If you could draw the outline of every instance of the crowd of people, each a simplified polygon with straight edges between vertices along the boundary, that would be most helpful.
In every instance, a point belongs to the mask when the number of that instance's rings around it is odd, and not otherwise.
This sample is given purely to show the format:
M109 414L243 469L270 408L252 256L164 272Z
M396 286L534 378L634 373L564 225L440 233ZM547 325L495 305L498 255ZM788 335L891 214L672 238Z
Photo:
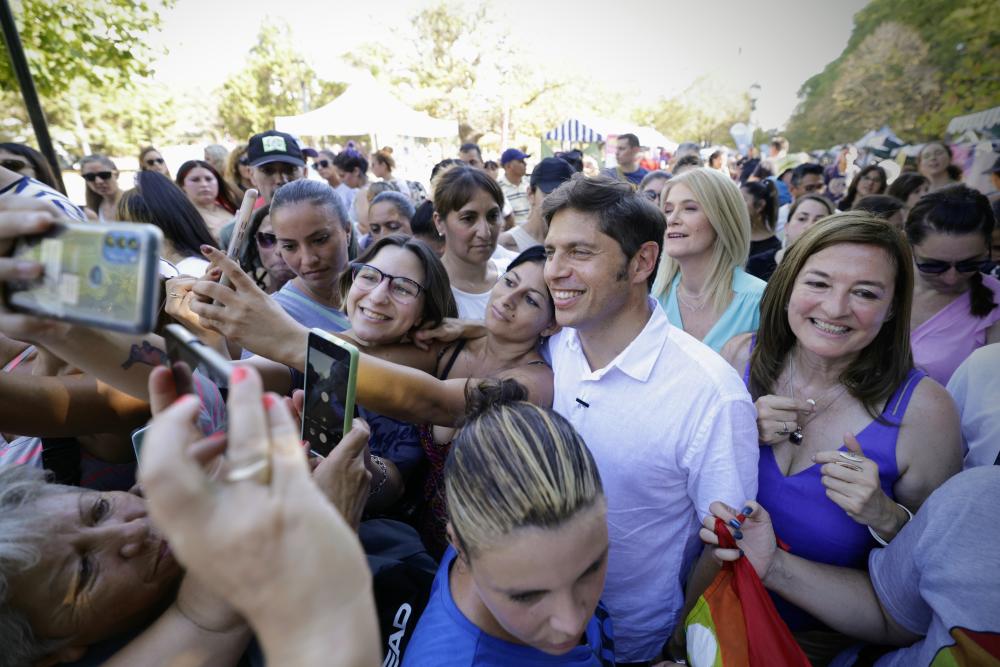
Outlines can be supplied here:
M649 164L635 135L618 136L615 165L596 171L578 150L538 160L516 147L487 162L477 144L465 143L421 182L401 178L392 150L311 149L289 135L268 129L229 152L217 145L172 171L154 146L141 148L134 188L122 190L114 161L100 154L79 160L87 201L70 202L44 158L28 146L0 143L0 282L39 279L46 266L8 257L17 240L45 233L59 223L145 222L161 229L162 309L155 330L129 335L0 307L0 665L56 664L325 665L729 665L688 614L727 561L749 560L797 644L813 665L985 665L1000 662L1000 533L991 505L1000 498L1000 252L1000 195L966 186L945 142L925 143L914 171L900 170L845 150L833 164L787 163L788 142L775 137L769 156L754 160L685 143L664 163ZM313 328L338 336L359 349L354 426L325 458L303 450L300 433L308 335ZM163 326L181 324L230 363L228 384L167 357ZM257 190L245 253L227 256L239 204L249 189ZM716 519L722 519L739 548L721 546ZM1000 159L990 171L1000 190Z

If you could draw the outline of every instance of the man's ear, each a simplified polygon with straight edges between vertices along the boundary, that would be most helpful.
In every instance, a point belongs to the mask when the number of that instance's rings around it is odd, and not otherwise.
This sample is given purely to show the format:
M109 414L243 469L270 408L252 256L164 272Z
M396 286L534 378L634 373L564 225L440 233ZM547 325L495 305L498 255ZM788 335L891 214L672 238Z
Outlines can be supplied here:
M540 335L547 338L554 335L560 331L562 327L556 323L555 319L553 318L551 325L542 331Z
M631 267L632 271L631 282L636 283L646 283L649 276L655 271L660 250L659 244L654 241L648 241L642 244L631 260Z
M87 651L87 646L66 646L57 650L34 663L34 667L50 667L58 664L78 662L84 656Z

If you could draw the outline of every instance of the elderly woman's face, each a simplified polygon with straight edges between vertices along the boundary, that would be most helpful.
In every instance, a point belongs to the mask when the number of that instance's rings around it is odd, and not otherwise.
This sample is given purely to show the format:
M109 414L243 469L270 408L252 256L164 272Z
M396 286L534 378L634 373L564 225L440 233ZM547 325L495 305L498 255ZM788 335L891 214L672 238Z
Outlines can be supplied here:
M37 500L40 529L44 535L40 560L35 566L12 581L12 606L26 614L36 634L44 638L69 638L71 646L85 646L138 626L160 611L180 578L181 570L163 538L154 531L146 512L145 500L131 493L84 491L74 489Z

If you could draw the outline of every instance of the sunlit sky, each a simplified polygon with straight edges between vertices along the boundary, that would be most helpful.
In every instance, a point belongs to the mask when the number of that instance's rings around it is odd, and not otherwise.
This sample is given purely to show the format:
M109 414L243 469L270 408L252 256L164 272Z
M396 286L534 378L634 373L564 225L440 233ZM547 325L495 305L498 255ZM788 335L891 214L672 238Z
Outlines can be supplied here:
M853 16L868 0L758 0L754 3L734 0L616 0L612 2L549 0L494 0L499 16L533 62L582 81L593 80L608 89L651 101L679 92L701 75L712 75L734 89L744 90L756 81L762 88L757 120L762 127L782 127L796 106L799 86L842 52L851 33ZM336 2L329 0L242 0L238 3L215 0L177 0L173 8L164 11L163 31L150 37L151 45L170 52L156 63L158 81L210 91L241 66L263 20L280 16L291 26L296 43L324 79L347 80L350 76L337 57L362 43L389 37L389 26L402 25L430 0L381 0L377 2Z

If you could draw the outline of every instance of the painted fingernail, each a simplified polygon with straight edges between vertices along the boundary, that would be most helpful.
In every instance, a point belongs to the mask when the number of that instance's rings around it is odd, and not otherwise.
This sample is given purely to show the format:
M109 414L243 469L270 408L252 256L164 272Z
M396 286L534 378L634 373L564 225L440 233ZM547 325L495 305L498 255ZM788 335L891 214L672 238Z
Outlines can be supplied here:
M211 245L204 244L200 246L200 249L203 254L212 254L210 253L214 250Z
M753 510L750 506L745 506L740 512L744 515L749 516L752 514Z
M232 371L230 380L232 384L237 384L241 382L247 378L248 372L246 368L242 366L237 366Z
M729 525L736 530L739 530L741 527L741 522L736 519L732 519L728 520L728 525Z
M738 540L739 540L743 539L743 535L741 531L737 529L734 533L734 538Z
M266 410L270 410L276 403L275 397L270 394L264 394L262 398L263 404Z

